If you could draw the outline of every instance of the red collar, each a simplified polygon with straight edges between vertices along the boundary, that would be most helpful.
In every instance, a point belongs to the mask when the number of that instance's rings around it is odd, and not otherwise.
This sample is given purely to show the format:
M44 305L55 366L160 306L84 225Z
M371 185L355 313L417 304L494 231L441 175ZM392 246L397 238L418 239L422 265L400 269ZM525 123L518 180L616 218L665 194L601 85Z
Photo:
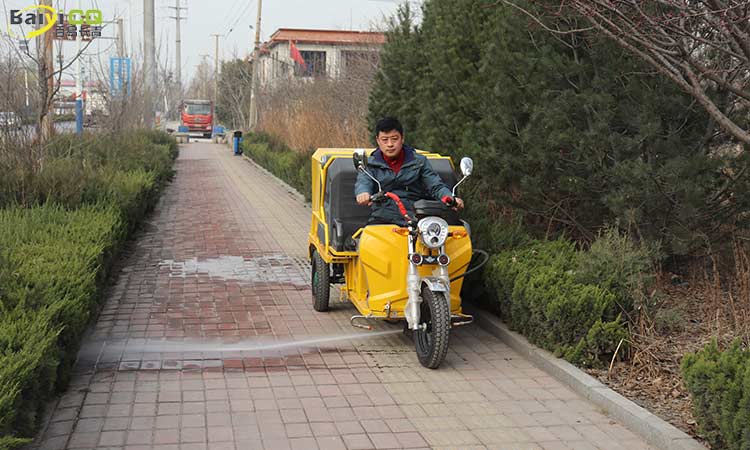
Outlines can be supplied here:
M402 149L397 157L393 159L388 158L383 152L383 157L385 161L393 171L397 174L400 170L404 162L405 158L405 153L403 149Z

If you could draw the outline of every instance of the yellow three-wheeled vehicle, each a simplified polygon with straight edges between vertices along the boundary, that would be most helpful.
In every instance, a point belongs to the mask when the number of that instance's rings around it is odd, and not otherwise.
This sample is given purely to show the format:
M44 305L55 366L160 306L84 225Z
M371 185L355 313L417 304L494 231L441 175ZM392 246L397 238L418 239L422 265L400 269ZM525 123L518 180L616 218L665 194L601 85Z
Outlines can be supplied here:
M456 213L440 201L422 200L415 202L413 213L402 209L407 225L367 225L370 207L358 205L354 195L354 186L358 172L371 176L367 170L367 151L359 149L319 149L312 155L312 218L308 241L312 272L311 277L313 304L315 311L328 310L331 284L342 284L342 294L355 305L359 313L350 319L353 326L370 329L364 321L368 319L405 320L407 329L412 331L419 362L427 368L437 368L447 355L450 328L471 323L472 317L462 313L460 293L464 276L471 261L473 252L468 224L457 217ZM461 164L462 178L458 183L451 159L437 154L420 152L428 158L434 170L453 191L471 173L473 164L469 158L463 158ZM390 201L400 204L400 199L393 194L380 191L372 197L373 202Z

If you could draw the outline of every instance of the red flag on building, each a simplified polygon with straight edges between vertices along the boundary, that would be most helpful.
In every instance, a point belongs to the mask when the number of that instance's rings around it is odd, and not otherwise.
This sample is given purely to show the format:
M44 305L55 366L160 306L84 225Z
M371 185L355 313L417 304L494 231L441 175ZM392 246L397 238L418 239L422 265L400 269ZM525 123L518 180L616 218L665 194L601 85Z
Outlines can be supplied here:
M293 60L302 66L303 70L305 71L307 70L307 66L304 59L301 54L299 50L294 43L295 42L290 41L290 55Z

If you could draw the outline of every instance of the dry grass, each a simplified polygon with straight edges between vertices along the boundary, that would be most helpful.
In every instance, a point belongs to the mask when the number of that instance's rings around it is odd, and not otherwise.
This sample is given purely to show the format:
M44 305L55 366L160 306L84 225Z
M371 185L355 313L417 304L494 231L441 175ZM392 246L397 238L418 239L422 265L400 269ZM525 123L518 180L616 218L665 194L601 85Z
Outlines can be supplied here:
M737 338L750 343L750 241L737 230L719 253L709 254L691 261L685 277L661 272L658 277L658 298L651 311L640 311L640 323L646 325L633 330L631 338L631 359L614 364L611 370L589 371L614 389L695 437L697 428L692 412L692 400L682 381L681 365L684 354L698 351L714 339L724 348Z
M291 148L300 151L310 151L322 147L367 147L372 145L367 126L367 110L369 93L373 81L369 78L352 78L340 80L319 79L305 82L290 80L279 84L271 93L267 93L259 98L259 108L260 114L259 129L279 138Z

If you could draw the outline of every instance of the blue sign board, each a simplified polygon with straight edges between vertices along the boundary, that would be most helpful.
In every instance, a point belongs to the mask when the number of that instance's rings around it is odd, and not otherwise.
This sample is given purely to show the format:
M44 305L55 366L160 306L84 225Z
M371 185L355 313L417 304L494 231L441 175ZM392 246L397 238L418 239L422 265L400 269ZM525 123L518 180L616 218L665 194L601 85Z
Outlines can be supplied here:
M129 96L131 92L131 58L110 57L110 91L113 96Z

